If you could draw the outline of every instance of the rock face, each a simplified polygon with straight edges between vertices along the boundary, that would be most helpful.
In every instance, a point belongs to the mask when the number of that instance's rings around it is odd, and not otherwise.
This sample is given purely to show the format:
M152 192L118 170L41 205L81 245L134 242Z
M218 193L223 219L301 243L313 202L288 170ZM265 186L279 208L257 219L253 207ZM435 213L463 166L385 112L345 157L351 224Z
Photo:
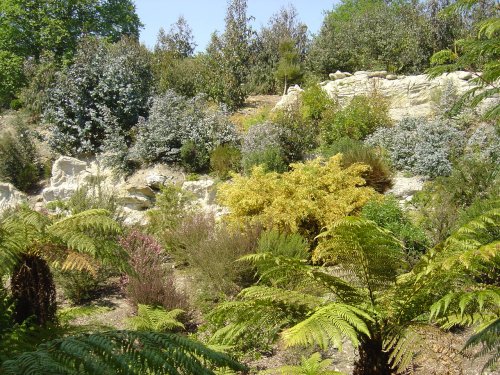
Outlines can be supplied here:
M432 115L433 108L432 97L449 84L453 84L458 96L474 86L468 81L473 77L472 73L459 71L442 75L434 79L429 79L427 75L403 76L398 76L382 71L359 71L351 75L348 73L338 71L329 75L331 80L320 84L330 97L338 99L341 105L356 95L370 94L374 91L390 100L390 116L396 121L406 116L419 117L427 117ZM297 100L300 90L296 87L281 99L275 108L283 108L291 105Z
M45 203L60 200L65 200L69 198L80 188L99 184L101 190L111 193L116 196L118 204L122 207L125 218L125 224L142 224L146 222L145 211L154 207L156 195L164 185L174 183L183 183L182 188L193 193L197 204L203 209L211 212L218 216L223 214L224 210L215 204L215 184L213 180L207 177L197 181L186 181L182 174L163 165L158 165L154 167L140 170L126 179L122 177L117 177L112 170L102 167L98 161L86 162L71 157L63 156L54 162L49 186L42 191L42 196ZM7 195L8 188L4 196L17 197L14 193ZM15 199L8 198L9 201Z
M407 202L412 200L414 194L422 190L425 182L424 178L419 176L407 177L400 173L398 173L393 179L393 186L387 193L393 194L402 202Z
M22 202L26 200L26 195L15 188L12 184L0 182L0 213L7 209L16 206Z

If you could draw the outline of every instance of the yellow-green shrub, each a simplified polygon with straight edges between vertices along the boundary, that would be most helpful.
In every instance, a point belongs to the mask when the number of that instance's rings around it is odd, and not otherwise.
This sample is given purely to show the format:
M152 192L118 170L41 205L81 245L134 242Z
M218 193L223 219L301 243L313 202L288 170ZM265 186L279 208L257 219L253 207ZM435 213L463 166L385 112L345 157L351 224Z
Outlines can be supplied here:
M372 197L377 194L372 188L364 186L366 181L360 176L370 167L363 164L356 163L346 168L342 168L342 155L337 155L325 160L320 158L303 163L291 164L291 171L280 174L274 172L266 173L262 167L255 167L250 176L235 176L232 182L224 184L220 187L218 195L220 203L230 208L230 213L226 219L239 224L250 222L259 222L266 228L275 228L287 232L298 232L310 239L314 238L322 228L344 216L355 213Z

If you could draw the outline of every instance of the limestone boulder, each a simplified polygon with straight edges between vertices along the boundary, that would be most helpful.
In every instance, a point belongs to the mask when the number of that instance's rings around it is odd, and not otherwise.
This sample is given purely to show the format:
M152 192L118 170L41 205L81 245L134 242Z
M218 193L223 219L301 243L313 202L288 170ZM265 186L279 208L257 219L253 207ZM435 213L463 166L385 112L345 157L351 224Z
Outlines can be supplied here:
M26 201L27 197L24 193L21 192L17 189L10 183L0 182L0 213L7 209L14 207Z
M420 176L407 177L400 173L398 173L393 179L393 187L386 193L395 195L400 201L410 201L414 195L418 192L422 190L425 182L424 178Z

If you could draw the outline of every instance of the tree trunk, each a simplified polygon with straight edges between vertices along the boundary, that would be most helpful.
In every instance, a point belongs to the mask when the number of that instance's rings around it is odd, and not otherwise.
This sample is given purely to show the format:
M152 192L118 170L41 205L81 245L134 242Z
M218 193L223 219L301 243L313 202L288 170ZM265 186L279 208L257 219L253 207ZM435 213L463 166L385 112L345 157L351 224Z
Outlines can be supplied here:
M33 316L37 324L42 325L50 322L54 322L56 318L56 296L55 287L51 272L45 260L35 255L29 255L25 254L15 268L12 275L11 284L12 295L15 300L14 321L21 323Z
M365 338L361 343L359 350L359 358L355 365L353 372L353 375L389 375L393 374L389 364L389 355L382 350L382 339L379 337L373 337L371 338Z

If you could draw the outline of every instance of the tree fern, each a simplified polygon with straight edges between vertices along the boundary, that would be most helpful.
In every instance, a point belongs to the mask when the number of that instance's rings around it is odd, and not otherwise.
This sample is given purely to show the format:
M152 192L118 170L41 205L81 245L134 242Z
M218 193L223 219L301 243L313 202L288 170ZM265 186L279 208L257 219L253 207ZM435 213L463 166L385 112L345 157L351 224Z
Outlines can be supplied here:
M167 312L164 308L138 304L138 309L137 316L126 319L130 327L136 330L147 331L154 331L158 332L167 331L178 329L184 329L184 325L176 318L185 312L180 309L175 309Z
M332 303L318 309L312 313L312 315L294 326L286 330L282 334L283 340L287 346L301 345L305 346L316 345L323 349L327 349L331 345L338 348L342 347L343 338L349 339L357 347L359 343L359 335L363 334L369 337L370 333L366 321L372 320L371 316L364 311L355 307L348 305L336 303Z
M3 373L20 375L25 374L162 374L178 374L209 375L214 374L213 367L226 367L239 371L244 371L245 367L224 354L216 352L198 343L181 336L172 334L135 331L109 331L101 333L86 334L59 339L41 345L37 351L22 354L14 359L5 361L2 366Z

